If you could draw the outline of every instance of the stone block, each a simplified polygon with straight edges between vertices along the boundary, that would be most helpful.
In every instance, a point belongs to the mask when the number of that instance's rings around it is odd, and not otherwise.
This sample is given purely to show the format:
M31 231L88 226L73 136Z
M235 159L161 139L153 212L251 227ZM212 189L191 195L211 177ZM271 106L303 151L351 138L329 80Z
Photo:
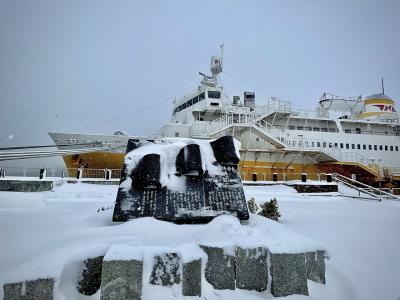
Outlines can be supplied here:
M100 288L101 284L102 268L102 263L104 256L97 256L99 257L89 258L84 261L84 267L82 273L81 278L78 282L77 288L80 293L86 295L92 295L96 293Z
M235 256L225 254L223 248L204 246L200 247L207 253L208 259L206 266L205 273L205 277L208 282L216 289L228 289L235 290Z
M308 295L307 276L305 257L304 253L300 253L298 254L271 254L271 260L270 273L272 278L271 283L271 292L273 296L277 297L286 296L294 294Z
M111 260L109 261L103 260L101 284L101 300L122 299L138 300L141 299L142 291L143 261L133 260Z
M245 249L238 247L236 250L236 287L241 289L254 290L261 292L267 289L268 281L268 249L261 247L250 249Z
M54 279L50 278L45 279L40 279L28 281L14 283L10 283L4 284L3 288L4 292L4 300L53 300Z
M325 284L326 283L325 276L325 252L321 250L318 250L314 252L306 252L305 255L306 263L307 277L308 279L316 282Z
M34 192L51 191L53 188L53 181L43 180L17 180L11 179L9 180L4 179L0 180L0 191L21 192Z
M154 257L153 268L150 278L150 283L155 285L170 286L174 284L179 284L181 279L181 272L180 268L181 260L177 253L167 253Z
M201 258L193 261L189 262L183 264L182 285L182 296L196 296L201 297L201 280L202 262Z

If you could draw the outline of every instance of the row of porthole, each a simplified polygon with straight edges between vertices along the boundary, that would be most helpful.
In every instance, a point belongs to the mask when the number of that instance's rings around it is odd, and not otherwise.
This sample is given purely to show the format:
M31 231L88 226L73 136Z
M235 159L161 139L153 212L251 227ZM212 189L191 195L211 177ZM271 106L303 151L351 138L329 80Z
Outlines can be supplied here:
M306 148L338 148L343 149L361 150L378 151L391 151L399 151L399 146L378 145L364 144L360 144L338 143L316 142L310 142L311 146L309 147L309 142L304 140L304 144ZM291 144L296 147L296 141L291 141L293 142L288 141L289 145ZM298 145L299 147L303 147L303 143L302 141L298 141Z

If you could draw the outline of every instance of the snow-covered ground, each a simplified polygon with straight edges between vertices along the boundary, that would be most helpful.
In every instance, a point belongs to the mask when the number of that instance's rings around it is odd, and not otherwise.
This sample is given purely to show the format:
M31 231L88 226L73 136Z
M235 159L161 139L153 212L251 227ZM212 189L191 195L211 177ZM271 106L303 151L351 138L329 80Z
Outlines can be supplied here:
M400 299L400 233L400 202L391 201L379 202L343 198L334 193L316 196L297 194L292 188L285 186L245 186L246 198L255 197L258 203L277 197L282 217L280 224L254 215L246 225L242 227L235 218L223 216L206 225L177 225L146 218L119 224L111 223L112 209L98 212L99 208L112 206L117 192L117 186L78 184L58 185L53 192L30 193L0 192L0 284L11 280L29 278L34 275L60 274L57 295L58 299L99 299L99 293L91 297L81 296L74 291L72 277L78 260L87 255L100 255L113 243L135 243L153 247L183 247L197 241L212 243L234 244L264 242L279 250L293 250L324 246L328 251L331 259L327 262L326 285L308 281L310 297L292 295L286 299L375 299ZM261 293L238 290L234 291L216 291L207 286L202 294L208 299L262 299L273 297L268 293ZM151 292L144 292L144 299L154 299L161 294L163 299L178 299L180 294L175 288L153 288ZM285 245L278 244L283 240Z

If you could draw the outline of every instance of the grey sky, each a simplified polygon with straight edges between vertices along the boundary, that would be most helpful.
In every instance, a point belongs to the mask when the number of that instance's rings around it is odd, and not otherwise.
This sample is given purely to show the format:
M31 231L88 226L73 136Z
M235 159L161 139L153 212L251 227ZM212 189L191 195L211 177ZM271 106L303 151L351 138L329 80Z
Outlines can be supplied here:
M210 56L218 52L220 43L225 43L224 67L226 72L254 86L258 103L266 102L263 91L291 101L299 107L314 108L319 97L326 91L341 95L366 95L380 91L380 78L384 76L386 93L397 101L400 97L400 17L400 1L203 1L104 1L100 0L68 1L0 0L0 146L43 144L52 143L46 132L53 131L72 132L79 128L132 112L164 99L171 99L152 109L135 114L131 117L79 131L90 133L111 133L119 129L134 135L145 135L154 133L170 118L172 97L193 86L199 81L198 71L208 72ZM222 76L226 92L231 95L252 89L242 85L226 76Z

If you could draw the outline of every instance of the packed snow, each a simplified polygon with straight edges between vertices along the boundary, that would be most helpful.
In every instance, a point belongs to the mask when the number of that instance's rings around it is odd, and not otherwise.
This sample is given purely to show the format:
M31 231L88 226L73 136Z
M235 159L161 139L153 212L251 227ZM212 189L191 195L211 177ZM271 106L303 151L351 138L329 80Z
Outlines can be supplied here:
M241 223L233 216L221 216L204 225L178 225L147 218L138 219L123 223L112 223L112 208L117 192L117 186L78 183L57 185L52 192L28 193L0 192L0 235L1 239L0 272L0 285L9 282L48 276L56 276L56 299L100 299L100 292L90 297L81 295L74 289L84 257L103 255L109 250L106 259L143 257L145 265L144 278L148 278L150 263L153 255L169 249L178 250L185 261L203 255L196 245L200 243L223 246L228 253L236 245L267 245L274 252L290 252L303 251L313 247L327 249L330 257L326 264L326 285L308 281L310 297L292 295L284 299L399 299L400 260L398 254L400 239L398 232L400 225L400 202L392 201L377 202L340 197L337 192L322 195L300 194L290 187L281 185L245 187L246 198L255 197L257 204L277 197L282 219L276 222L252 214L249 221ZM260 293L242 290L215 290L203 279L203 299L258 299L273 298L269 292ZM195 297L181 297L181 286L146 288L146 279L142 299L195 299ZM144 246L147 253L141 252Z

